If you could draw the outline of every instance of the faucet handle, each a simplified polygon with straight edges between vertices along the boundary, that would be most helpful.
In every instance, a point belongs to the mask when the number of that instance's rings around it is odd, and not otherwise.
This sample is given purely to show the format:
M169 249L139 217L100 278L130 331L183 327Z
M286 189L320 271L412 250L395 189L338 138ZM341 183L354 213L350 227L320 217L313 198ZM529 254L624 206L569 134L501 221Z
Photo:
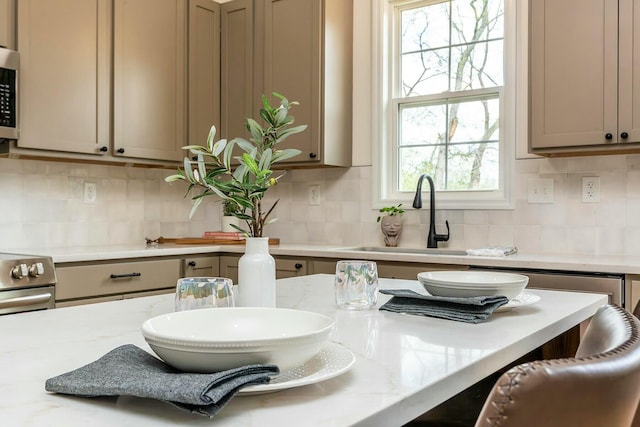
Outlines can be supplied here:
M447 220L445 220L446 227L447 229L447 233L445 234L438 234L436 233L434 237L436 242L439 241L448 241L450 236L450 229L449 224Z

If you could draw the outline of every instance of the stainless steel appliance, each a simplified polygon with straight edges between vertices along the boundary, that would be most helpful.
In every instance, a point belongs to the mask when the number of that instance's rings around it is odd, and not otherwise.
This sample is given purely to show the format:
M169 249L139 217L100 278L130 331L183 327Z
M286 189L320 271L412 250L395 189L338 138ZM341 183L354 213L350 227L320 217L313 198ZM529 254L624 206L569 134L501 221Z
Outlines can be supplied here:
M0 151L8 151L8 141L18 139L18 86L19 64L19 56L18 52L3 48L0 48Z
M0 315L29 311L55 308L55 290L56 276L52 257L0 253Z
M531 269L516 269L489 267L482 267L474 266L469 269L480 270L503 271L525 275L529 277L529 282L526 288L531 288L600 293L608 296L609 302L624 307L624 301L625 277L621 274L597 273L573 272L565 272Z

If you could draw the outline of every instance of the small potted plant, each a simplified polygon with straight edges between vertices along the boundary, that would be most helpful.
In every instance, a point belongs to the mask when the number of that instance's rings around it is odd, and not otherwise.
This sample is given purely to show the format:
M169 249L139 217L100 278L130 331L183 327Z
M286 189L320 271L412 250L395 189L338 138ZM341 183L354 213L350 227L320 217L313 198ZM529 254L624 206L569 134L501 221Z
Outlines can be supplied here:
M223 209L222 226L222 232L241 232L240 221L236 215L240 210L238 205L231 199L224 199L222 202Z
M406 211L401 207L402 203L395 206L384 207L378 210L382 215L378 216L377 221L381 223L381 228L385 238L385 245L389 247L397 247L399 242L401 231L402 233L402 215Z

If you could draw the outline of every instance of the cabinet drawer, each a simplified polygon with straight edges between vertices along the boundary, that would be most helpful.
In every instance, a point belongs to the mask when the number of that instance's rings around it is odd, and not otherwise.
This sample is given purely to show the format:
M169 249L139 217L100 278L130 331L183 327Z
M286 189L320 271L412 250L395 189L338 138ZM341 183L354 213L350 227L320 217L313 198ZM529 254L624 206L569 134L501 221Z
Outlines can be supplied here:
M170 260L161 260L68 266L60 266L56 268L57 279L56 290L56 300L62 300L114 294L122 294L150 290L175 287L180 271L180 260L175 258Z
M219 256L209 256L211 257L206 257L184 258L182 268L183 268L182 277L216 277L220 275L219 264Z

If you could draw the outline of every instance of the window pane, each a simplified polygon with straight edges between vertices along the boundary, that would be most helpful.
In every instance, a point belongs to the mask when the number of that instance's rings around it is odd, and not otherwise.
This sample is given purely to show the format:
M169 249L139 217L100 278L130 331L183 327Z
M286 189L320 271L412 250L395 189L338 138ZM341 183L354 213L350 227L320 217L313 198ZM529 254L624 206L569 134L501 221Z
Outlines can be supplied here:
M503 43L501 39L500 41L473 43L475 44L455 46L452 49L451 91L457 91L502 86L503 84Z
M452 124L450 132L450 142L483 142L492 140L496 142L499 138L499 102L498 98L451 103L449 109L449 114Z
M446 149L443 144L438 146L406 147L400 148L399 155L401 165L400 174L398 181L400 191L415 191L420 174L428 173L433 179L436 190L443 190L445 187Z
M426 145L441 144L445 142L446 122L446 105L439 105L415 106L404 107L400 107L399 145L403 146L412 145Z
M402 21L401 34L401 52L404 53L449 46L449 2L445 2L437 4L402 11L401 16Z
M413 53L403 54L401 66L402 70L402 97L416 96L439 93L449 90L449 48L430 51L424 51Z
M452 29L451 38L452 44L465 44L480 40L499 39L504 37L504 20L503 0L455 0L452 4Z
M458 144L450 146L448 154L448 165L447 190L492 190L498 187L499 175L499 169L498 142L485 144Z
M500 167L499 162L499 99L496 93L493 97L456 100L452 102L445 100L441 104L413 105L401 105L400 110L398 158L398 186L400 191L414 191L419 175L426 173L433 177L437 190L462 191L493 190L498 189Z

